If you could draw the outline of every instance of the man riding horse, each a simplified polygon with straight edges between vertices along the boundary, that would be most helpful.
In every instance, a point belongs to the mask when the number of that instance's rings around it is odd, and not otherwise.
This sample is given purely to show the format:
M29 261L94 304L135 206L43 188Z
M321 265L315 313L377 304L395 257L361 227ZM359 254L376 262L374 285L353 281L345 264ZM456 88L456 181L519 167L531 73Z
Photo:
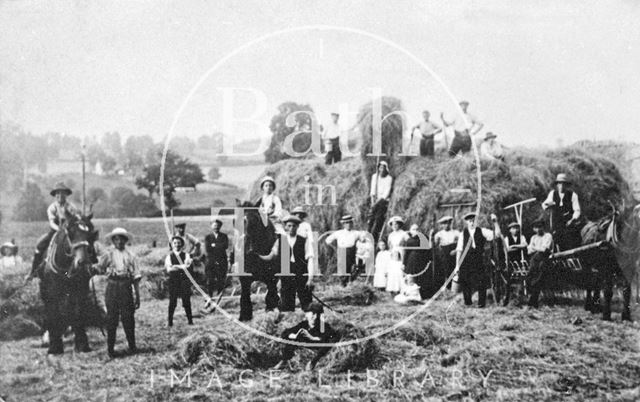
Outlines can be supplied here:
M56 200L47 207L47 214L50 230L38 239L33 259L31 272L26 279L30 279L36 276L41 277L42 273L40 267L45 256L45 253L55 233L59 231L64 222L68 222L74 218L80 220L80 210L66 198L72 194L72 190L63 183L57 183L50 193Z

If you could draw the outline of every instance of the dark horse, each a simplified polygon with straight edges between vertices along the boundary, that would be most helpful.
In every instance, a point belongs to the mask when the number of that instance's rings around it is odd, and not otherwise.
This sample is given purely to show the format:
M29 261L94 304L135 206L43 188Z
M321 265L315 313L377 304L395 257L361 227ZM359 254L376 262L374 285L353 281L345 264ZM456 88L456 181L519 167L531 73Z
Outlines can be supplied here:
M614 283L622 287L623 295L623 303L622 320L631 320L630 308L631 292L631 284L640 252L638 240L640 231L640 205L632 210L623 211L621 216L615 209L612 215L595 222L588 222L581 231L583 244L592 244L598 242L604 242L601 247L589 250L580 256L591 277L586 284L587 293L584 308L595 313L602 310L604 320L611 320L611 304ZM600 294L602 290L604 298L600 303Z
M265 302L267 311L275 310L279 303L279 298L277 290L277 279L276 275L279 271L279 260L264 261L258 256L269 254L277 238L274 226L266 216L262 216L257 209L245 209L244 224L245 233L244 238L244 276L239 277L241 287L240 310L240 321L248 321L252 319L253 313L253 308L251 300L251 282L258 281L265 283L267 287ZM255 207L250 202L244 202L239 206L246 207Z
M75 351L90 351L85 328L87 319L86 315L90 308L89 296L90 262L97 262L93 242L97 239L97 234L91 222L91 215L78 219L74 219L61 226L60 230L54 235L48 248L41 276L40 291L44 306L45 317L44 322L45 329L49 332L49 354L63 354L62 334L70 324L75 336ZM74 253L73 245L82 242L88 243L78 252Z

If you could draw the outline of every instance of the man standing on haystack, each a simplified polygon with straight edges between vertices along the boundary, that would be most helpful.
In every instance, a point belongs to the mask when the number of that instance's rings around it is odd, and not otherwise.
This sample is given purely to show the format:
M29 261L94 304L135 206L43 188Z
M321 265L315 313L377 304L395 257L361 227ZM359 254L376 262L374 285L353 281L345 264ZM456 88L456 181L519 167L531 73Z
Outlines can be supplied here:
M377 167L377 173L374 173L371 178L370 201L371 206L368 218L368 230L372 235L374 239L379 240L379 236L383 228L388 207L393 182L393 178L389 175L389 168L387 162L381 160Z
M459 154L463 154L471 151L472 143L472 139L485 125L478 119L467 111L469 105L469 101L461 101L459 104L463 112L463 116L457 114L454 120L448 121L445 119L443 114L441 114L441 118L445 127L453 126L454 132L454 137L449 150L449 154L452 158Z
M57 183L55 187L51 190L50 195L56 199L47 209L47 217L50 228L48 232L38 239L33 259L31 272L27 277L28 280L38 275L38 270L51 240L56 232L59 231L64 222L68 222L72 217L80 218L80 210L66 198L72 194L72 190L63 183Z
M467 226L459 238L456 250L457 254L458 282L461 286L464 298L464 303L468 306L472 305L472 295L474 291L478 290L478 307L485 307L486 303L487 274L484 264L484 249L486 242L493 241L495 237L501 236L501 232L496 215L491 213L491 220L494 226L494 231L476 226L476 214L472 212L467 214L463 218ZM463 259L462 255L465 248L467 252Z
M419 149L420 151L420 156L434 157L435 151L435 135L442 131L442 127L430 120L430 112L426 110L422 112L424 120L417 124L411 131L411 139L413 142L413 132L417 129L419 129L421 136Z
M340 139L341 129L339 123L339 114L336 112L331 113L332 122L327 125L323 130L322 137L325 143L325 147L326 153L325 160L326 166L341 161Z
M544 210L550 209L551 215L551 231L555 242L561 251L579 247L581 243L581 236L576 225L581 215L581 209L578 196L575 192L570 189L571 183L565 173L559 173L555 181L555 189L550 192L548 196L542 204Z

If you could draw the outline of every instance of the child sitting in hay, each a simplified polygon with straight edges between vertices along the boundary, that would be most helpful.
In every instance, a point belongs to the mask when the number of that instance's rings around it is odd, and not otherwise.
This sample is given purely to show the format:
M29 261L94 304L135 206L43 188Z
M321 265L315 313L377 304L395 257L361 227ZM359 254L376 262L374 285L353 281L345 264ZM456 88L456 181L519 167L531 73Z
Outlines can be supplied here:
M415 283L415 279L413 275L406 275L406 283L399 294L394 297L394 301L402 305L412 304L417 303L421 303L422 301L420 293L420 287Z
M404 267L401 257L401 251L396 249L391 251L391 260L389 264L387 274L387 278L386 291L393 293L399 293L401 290L403 285Z
M306 319L295 326L287 329L282 334L282 338L290 341L303 342L309 344L334 343L338 341L338 334L325 322L323 305L314 302L309 305L305 311ZM284 347L282 359L274 367L275 371L281 369L294 355L297 346L287 343ZM307 363L306 370L312 370L321 358L331 351L331 347L316 347L309 345L308 347L316 349L316 353L312 360Z
M376 255L374 269L375 267L373 282L373 286L378 289L383 290L386 288L387 282L387 273L388 267L391 261L391 256L390 252L387 248L386 240L380 240L378 243L378 254Z

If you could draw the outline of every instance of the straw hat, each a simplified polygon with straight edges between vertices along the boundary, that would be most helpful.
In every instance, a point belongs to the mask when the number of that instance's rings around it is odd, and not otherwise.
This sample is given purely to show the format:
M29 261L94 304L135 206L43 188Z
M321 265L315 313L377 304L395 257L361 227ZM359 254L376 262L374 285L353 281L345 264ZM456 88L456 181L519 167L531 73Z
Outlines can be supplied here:
M389 223L388 221L389 226L396 222L400 223L401 225L405 223L404 219L402 217L398 216L392 216L394 217L390 218Z
M559 173L556 178L555 183L564 183L571 184L571 182L568 178L567 174L563 173Z
M271 182L273 185L275 190L276 186L276 183L274 178L270 176L266 176L262 178L260 182L260 188L262 188L265 182Z
M50 196L55 196L57 192L62 192L66 194L67 196L72 194L72 190L68 187L62 182L58 182L50 192Z
M301 222L301 221L297 216L293 215L289 215L285 217L282 219L282 223L292 222L298 224L298 226Z
M341 217L340 222L343 223L349 222L353 222L353 217L350 215L345 215Z
M508 225L508 229L509 228L515 227L520 228L520 224L519 224L516 222L512 222Z
M13 251L17 250L17 246L14 243L10 242L4 242L0 247L0 253L3 255L5 255L7 249L9 249Z
M110 240L111 239L116 236L122 236L126 238L127 242L131 242L133 238L133 237L126 229L119 227L113 229L111 233L107 234L105 238Z
M303 218L309 215L308 214L301 206L297 206L299 207L295 207L291 212L292 216L293 215L299 214Z
M486 141L495 138L497 138L497 135L492 132L487 132L484 139Z
M453 217L448 215L439 219L438 222L439 223L441 224L449 222L453 220Z

